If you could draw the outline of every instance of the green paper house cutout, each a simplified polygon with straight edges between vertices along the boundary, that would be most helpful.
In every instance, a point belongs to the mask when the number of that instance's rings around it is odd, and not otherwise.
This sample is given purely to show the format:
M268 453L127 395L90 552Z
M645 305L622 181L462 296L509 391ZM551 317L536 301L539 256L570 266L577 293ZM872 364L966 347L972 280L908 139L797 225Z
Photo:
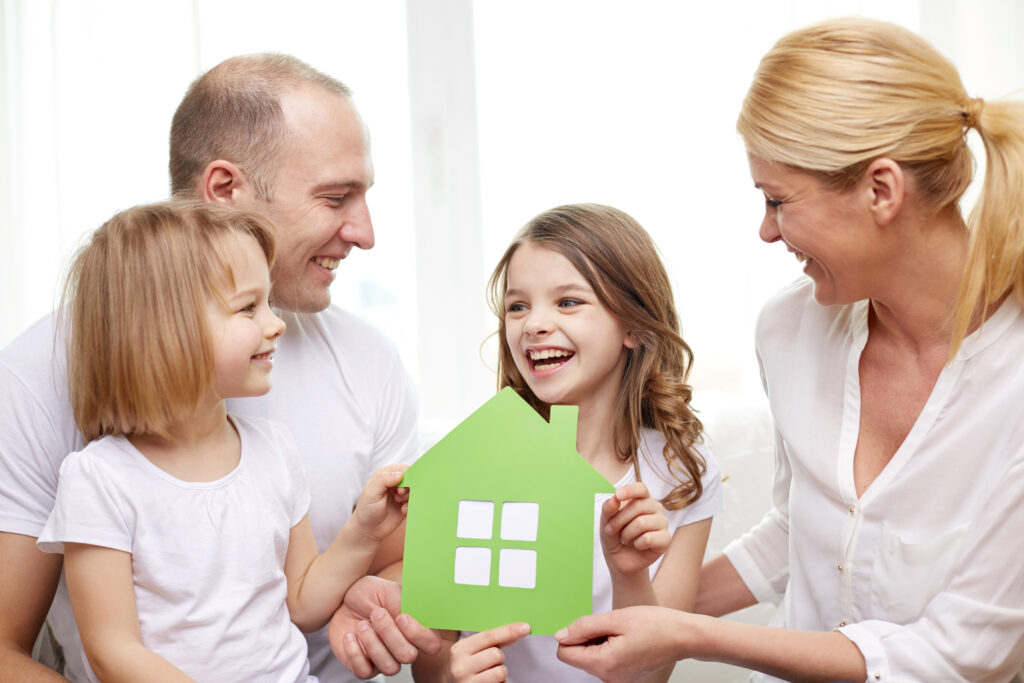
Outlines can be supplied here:
M406 530L402 585L402 610L430 628L479 631L518 621L530 623L532 634L553 634L581 615L591 614L596 493L613 493L615 488L576 451L578 407L552 406L549 424L511 388L503 389L457 426L407 470L401 485L411 487Z

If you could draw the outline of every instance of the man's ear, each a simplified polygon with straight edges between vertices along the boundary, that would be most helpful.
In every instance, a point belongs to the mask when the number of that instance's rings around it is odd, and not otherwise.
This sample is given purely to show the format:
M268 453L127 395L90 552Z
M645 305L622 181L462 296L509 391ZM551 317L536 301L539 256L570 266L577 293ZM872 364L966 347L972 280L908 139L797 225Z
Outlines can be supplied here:
M896 162L887 158L880 158L873 161L865 171L865 177L870 194L871 208L876 224L883 226L887 225L893 221L899 213L906 197L906 178L902 167Z
M209 162L202 175L198 196L204 201L225 203L231 205L235 205L242 195L250 191L250 185L241 170L234 163L221 159Z

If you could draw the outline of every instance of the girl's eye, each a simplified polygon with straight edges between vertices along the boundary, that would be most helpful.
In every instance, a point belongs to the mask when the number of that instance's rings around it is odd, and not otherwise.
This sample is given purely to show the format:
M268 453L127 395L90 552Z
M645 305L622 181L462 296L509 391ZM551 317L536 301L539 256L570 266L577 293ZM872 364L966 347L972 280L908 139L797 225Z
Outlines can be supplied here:
M559 306L567 308L578 306L584 302L574 299L564 299L559 302Z
M521 312L526 310L526 304L516 302L508 304L507 309L508 313Z
M245 313L250 314L254 313L256 306L255 302L247 305L239 310L240 313Z

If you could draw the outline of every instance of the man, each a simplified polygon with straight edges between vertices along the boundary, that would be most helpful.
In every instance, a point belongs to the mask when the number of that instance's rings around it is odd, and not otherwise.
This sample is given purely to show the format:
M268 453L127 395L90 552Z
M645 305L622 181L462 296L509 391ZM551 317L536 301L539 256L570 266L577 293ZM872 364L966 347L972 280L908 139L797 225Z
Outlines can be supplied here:
M371 249L375 239L365 196L374 181L366 132L343 84L285 55L253 55L228 59L199 78L188 90L173 119L171 134L171 183L174 196L219 202L264 213L275 223L278 255L273 271L272 302L288 326L278 343L274 390L264 397L228 401L230 412L267 416L285 422L293 431L306 465L313 500L309 513L319 546L326 547L350 515L365 480L379 465L412 461L417 451L415 390L392 345L367 324L330 303L329 287L339 264L353 248ZM47 316L0 353L0 605L0 672L20 681L54 675L27 656L52 600L49 622L65 650L66 672L73 680L84 676L82 657L61 576L61 556L39 553L34 544L52 506L60 463L66 454L82 447L68 402L62 349L55 341L54 319ZM362 677L382 669L390 673L422 647L433 650L436 636L404 616L395 624L397 586L367 578L351 591L330 629L350 644L338 650ZM326 629L309 637L312 672L325 681L349 680L352 676L330 652ZM379 552L370 571L395 578L404 530L400 530Z

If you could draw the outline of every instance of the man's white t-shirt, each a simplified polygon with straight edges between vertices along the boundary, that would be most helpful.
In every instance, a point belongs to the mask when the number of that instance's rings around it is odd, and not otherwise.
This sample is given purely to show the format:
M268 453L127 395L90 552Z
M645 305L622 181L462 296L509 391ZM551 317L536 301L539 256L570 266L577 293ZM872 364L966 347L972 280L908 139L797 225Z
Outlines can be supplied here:
M310 482L312 500L309 513L320 550L327 546L350 516L369 473L386 464L412 462L418 454L418 409L415 388L392 344L368 323L334 305L317 314L278 312L287 325L286 333L278 340L272 390L265 396L227 401L231 414L269 417L284 423L293 433ZM84 447L75 425L68 397L63 339L55 342L54 315L38 321L0 353L0 530L38 537L53 506L60 464L68 454ZM65 652L67 676L75 681L84 678L84 660L62 577L48 620ZM356 680L330 652L325 629L307 636L312 671L325 682Z
M278 423L253 418L231 417L240 437L241 453L237 466L222 478L207 482L185 482L155 466L124 437L106 436L69 455L62 463L55 506L36 543L45 552L63 552L65 543L83 543L130 553L136 606L143 645L196 680L310 681L306 642L290 618L286 603L287 585L284 569L290 531L307 514L310 492L290 434ZM89 680L99 681L88 668Z

